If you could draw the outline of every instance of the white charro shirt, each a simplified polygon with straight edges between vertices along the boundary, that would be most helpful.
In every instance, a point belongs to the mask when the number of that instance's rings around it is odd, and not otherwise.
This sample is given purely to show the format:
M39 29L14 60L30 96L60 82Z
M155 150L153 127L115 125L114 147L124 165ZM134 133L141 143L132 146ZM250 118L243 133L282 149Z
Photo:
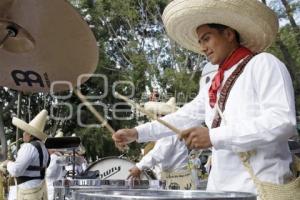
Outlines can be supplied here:
M40 166L39 159L39 155L38 151L32 144L28 143L24 143L18 151L16 160L13 162L8 162L7 167L7 169L10 175L14 177L26 176L37 177L35 176L40 176L40 171L32 171L26 170L30 165L33 166ZM38 179L34 180L31 180L18 185L18 187L22 188L23 189L28 189L36 187L40 184L42 180ZM41 145L43 153L43 166L47 166L48 159L49 157L48 152L45 146L42 142L38 141Z
M210 138L213 145L212 152L212 167L208 182L207 190L212 191L236 191L257 193L254 184L241 162L236 152L241 152L256 149L256 155L251 157L250 163L254 170L255 175L262 181L266 181L274 183L283 183L291 176L289 166L292 160L288 145L288 138L296 134L296 121L293 88L290 76L284 64L271 54L267 53L260 53L250 60L243 72L238 78L232 88L226 104L225 112L223 113L226 120L226 126L223 120L219 128L209 129ZM208 91L211 84L206 84L199 92L196 98L184 106L176 112L162 118L181 130L188 128L198 126L204 121L210 128L216 112L216 110L209 105ZM170 130L157 122L153 122L137 126L139 142L153 140L173 134ZM225 81L236 68L238 64L225 72L223 86Z
M63 167L59 164L58 163L59 160L61 155L57 155L56 153L52 153L50 157L51 159L50 163L46 171L46 179L48 196L48 200L53 200L54 198L54 186L53 184L55 181L63 178Z
M161 170L166 171L178 171L182 170L186 168L188 163L188 150L184 142L185 141L180 141L176 135L172 135L174 136L165 137L158 140L155 144L154 148L146 154L136 166L141 170L147 168L152 168L157 165L158 165Z

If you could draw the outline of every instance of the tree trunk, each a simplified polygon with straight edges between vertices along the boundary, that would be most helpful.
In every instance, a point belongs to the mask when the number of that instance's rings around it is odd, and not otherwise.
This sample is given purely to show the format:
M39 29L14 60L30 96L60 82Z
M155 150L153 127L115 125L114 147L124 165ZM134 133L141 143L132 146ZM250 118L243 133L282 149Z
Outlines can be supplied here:
M1 147L1 152L2 156L0 156L0 160L6 160L7 158L7 142L5 136L4 126L3 121L3 114L2 116L3 111L4 110L0 109L0 135L1 145L2 149Z
M17 113L17 118L20 118L21 114L21 108L22 96L22 92L19 91L18 94ZM20 135L21 130L17 127L16 132L16 141L20 140L19 139L19 137L21 134ZM18 142L16 143L17 151L20 147L20 144Z
M293 16L293 12L287 0L281 0L282 4L284 5L285 9L287 15L293 30L295 34L295 38L297 43L298 48L300 49L300 29L297 25L295 20Z

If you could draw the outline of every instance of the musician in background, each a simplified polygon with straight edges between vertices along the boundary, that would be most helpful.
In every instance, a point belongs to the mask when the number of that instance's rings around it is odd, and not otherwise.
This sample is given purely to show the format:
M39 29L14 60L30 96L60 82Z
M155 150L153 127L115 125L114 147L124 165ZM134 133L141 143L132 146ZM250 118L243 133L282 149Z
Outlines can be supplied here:
M168 177L167 174L173 174L177 172L185 172L189 173L188 168L188 150L184 142L179 140L175 134L174 136L166 137L161 139L156 142L154 148L147 154L133 167L129 170L131 178L135 179L139 179L141 174L143 170L148 169L158 168L161 173L157 174L157 178L161 179L165 179ZM155 113L159 116L162 116L176 111L176 107L175 98L171 98L167 103L150 101L150 102L145 103L145 110ZM178 184L177 189L190 189L191 185L191 178L188 184L180 184L181 180L175 180ZM150 100L153 100L154 93L150 96ZM186 182L187 176L182 178L186 180L183 182ZM155 97L158 98L157 94ZM188 176L190 178L189 174ZM168 182L167 185L168 188Z
M194 184L196 189L199 188L200 188L200 184L199 173L201 173L201 164L202 164L200 159L199 158L196 154L197 153L191 152L190 155L189 163L189 167L191 171L191 175L193 183Z
M13 124L24 131L23 136L23 141L25 142L18 151L16 160L14 162L10 161L7 161L7 169L10 175L16 178L17 186L10 189L9 195L9 199L16 199L16 195L18 200L32 199L37 200L47 200L47 191L45 181L45 172L47 165L50 161L48 152L43 142L46 140L47 136L44 132L44 128L48 116L48 112L46 110L42 110L29 124L19 119L14 117L12 121Z
M78 175L82 175L81 174L86 171L87 167L88 166L87 161L85 157L86 156L86 152L85 147L81 144L78 151L76 151L76 155L78 159L78 161L76 171Z
M87 162L85 158L85 153L86 153L85 149L83 145L80 145L78 149L76 150L75 155L75 170L74 175L79 176L87 169ZM65 167L67 171L68 175L69 176L73 176L73 163L71 162L70 164ZM70 155L71 157L74 155Z
M177 136L171 136L160 139L156 142L154 147L148 154L143 157L141 161L136 164L136 166L130 169L130 175L134 178L139 178L143 170L147 168L152 169L154 168L154 171L158 171L178 169L183 169L186 165L188 161L188 155L187 148L182 146L182 142L178 141ZM154 101L158 101L159 95L157 89L154 89L149 98L150 102L145 103L145 110L150 112L154 112L161 116L174 112L176 109L174 103L176 101L170 100L169 105L173 106L169 113L168 107L164 107L164 103L150 103ZM209 83L216 72L219 66L208 63L203 67L199 85L200 85L200 89ZM170 162L169 158L174 155L178 155L181 159L177 158ZM195 180L194 179L195 187L199 187L198 186L199 179ZM156 172L157 179L161 179L161 174ZM200 163L201 166L201 160Z
M49 149L48 151L50 155L51 160L49 165L46 171L46 178L48 197L49 200L53 200L54 198L54 187L53 183L57 180L62 179L64 174L63 171L63 166L59 165L58 163L60 159L63 155L58 151L57 151L54 149Z
M161 139L157 141L153 149L140 160L134 167L130 169L130 175L134 178L139 178L143 170L148 169L152 169L157 166L160 171L178 171L187 169L188 157L188 151L184 143L178 140L177 136L170 136ZM158 179L162 178L160 174L156 174Z
M149 101L154 101L155 102L159 101L159 94L157 89L155 88L154 88L150 96L149 97Z
M48 151L51 159L50 163L46 171L46 178L48 194L48 198L49 200L53 200L54 198L54 187L53 183L57 180L62 179L64 175L64 171L63 167L59 162L63 155L62 153L55 149L49 149ZM56 134L55 137L62 137L64 136L63 132L59 129Z

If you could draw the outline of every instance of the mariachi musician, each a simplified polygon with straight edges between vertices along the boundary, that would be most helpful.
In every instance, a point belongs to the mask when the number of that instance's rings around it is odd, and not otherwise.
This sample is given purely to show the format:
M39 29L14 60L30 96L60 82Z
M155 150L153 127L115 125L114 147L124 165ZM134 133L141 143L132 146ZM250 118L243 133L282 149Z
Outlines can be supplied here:
M15 178L17 184L16 187L10 189L9 199L16 199L16 196L18 200L32 199L39 200L47 200L47 191L45 181L45 172L46 168L50 161L48 152L43 142L46 140L47 136L44 132L44 127L47 119L48 113L46 110L43 110L29 123L24 122L24 121L14 117L12 123L17 127L23 130L23 139L24 143L18 151L16 160L14 162L10 161L6 161L8 173ZM13 190L16 189L17 195Z
M154 148L150 151L133 167L129 171L132 178L136 179L140 178L142 171L146 169L158 168L161 173L157 173L158 178L160 179L166 180L166 187L170 189L190 189L192 185L190 173L188 169L188 150L184 142L180 141L176 135L159 139L161 140L156 141ZM175 99L173 96L167 103L161 102L156 102L152 101L145 103L145 110L152 112L160 116L168 114L176 111Z
M48 149L48 150L50 157L50 163L46 171L46 182L47 186L48 200L53 200L54 198L54 186L53 184L55 181L63 178L64 172L63 166L59 164L60 159L64 156L63 155L58 149ZM60 130L62 129L58 129L55 136L56 138L59 137L63 137L64 135L64 133Z

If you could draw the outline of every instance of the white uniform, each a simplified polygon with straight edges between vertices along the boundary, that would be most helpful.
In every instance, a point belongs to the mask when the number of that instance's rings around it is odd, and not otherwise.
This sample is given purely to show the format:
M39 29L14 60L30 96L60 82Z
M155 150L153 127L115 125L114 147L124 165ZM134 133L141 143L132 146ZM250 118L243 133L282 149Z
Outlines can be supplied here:
M46 180L47 184L48 200L53 200L54 196L54 187L53 185L54 181L55 181L62 178L63 176L63 169L61 165L57 164L58 159L59 161L59 157L57 154L53 153L52 155L51 153L51 160L49 165L46 171Z
M156 143L154 147L148 154L144 156L140 162L135 165L141 170L146 168L150 168L150 169L157 165L158 165L161 170L166 171L178 171L182 170L186 168L188 163L188 151L184 141L180 141L176 135L168 137L166 137L159 139Z
M226 124L222 121L220 127L209 130L211 141L213 145L212 152L212 167L208 182L208 191L233 191L256 192L255 186L248 173L245 169L236 153L255 149L257 152L255 156L251 157L250 161L256 176L261 180L279 184L284 182L290 177L291 173L289 167L292 160L288 145L288 138L296 134L296 124L294 98L292 82L289 74L284 64L271 54L265 53L261 53L252 58L234 84L227 101L224 113ZM210 107L209 102L208 91L211 84L207 84L199 92L196 98L176 112L162 118L176 127L183 129L198 126L205 120L206 124L210 127L215 116L216 110ZM153 122L137 126L139 142L149 141L173 134L170 130L157 122ZM224 85L225 81L236 68L237 64L224 73Z
M40 176L40 171L34 171L26 170L30 165L33 166L40 166L38 150L31 144L29 143L24 143L19 150L17 154L17 157L15 162L8 162L7 167L8 172L11 176L16 177L25 176L36 177ZM18 185L18 188L25 189L29 189L34 188L40 185L42 181L41 179L37 179L33 180L27 181ZM42 142L38 141L41 145L43 153L43 166L46 166L49 158L48 152L45 146ZM9 195L9 199L12 200L12 199L16 199L16 189L13 185L10 189Z

